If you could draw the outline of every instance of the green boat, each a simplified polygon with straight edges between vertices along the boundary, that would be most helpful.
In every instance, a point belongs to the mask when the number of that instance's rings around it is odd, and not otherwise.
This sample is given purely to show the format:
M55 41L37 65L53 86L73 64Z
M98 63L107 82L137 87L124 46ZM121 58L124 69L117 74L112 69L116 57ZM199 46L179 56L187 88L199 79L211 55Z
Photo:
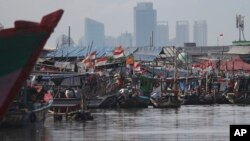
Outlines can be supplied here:
M4 116L8 114L7 113L10 106L14 101L15 98L24 84L35 64L46 42L57 25L61 18L64 10L58 10L43 17L40 23L33 22L20 20L14 22L15 28L4 29L0 30L0 64L1 68L0 73L0 89L1 93L0 104L0 123L6 121L10 121ZM32 113L38 116L40 113ZM29 112L26 113L29 114Z

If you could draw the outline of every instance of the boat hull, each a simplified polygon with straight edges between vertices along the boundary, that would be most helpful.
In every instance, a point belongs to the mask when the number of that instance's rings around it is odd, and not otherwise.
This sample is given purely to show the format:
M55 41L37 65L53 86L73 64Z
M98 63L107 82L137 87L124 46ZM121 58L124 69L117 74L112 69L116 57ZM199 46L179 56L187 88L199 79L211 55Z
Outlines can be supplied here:
M162 97L158 99L150 98L150 100L154 108L179 108L181 106L182 102L183 101L179 100L179 98L175 96L169 96L167 97Z
M0 71L0 89L1 93L0 106L0 120L3 118L11 103L13 102L14 98L18 92L32 70L45 44L48 39L61 18L62 14L63 14L63 10L59 10L54 12L43 17L40 23L36 23L25 21L15 21L15 28L5 29L0 31L0 66L3 66Z
M37 124L43 124L46 119L48 111L51 106L53 102L51 99L48 103L37 103L33 105L35 108L34 110L30 111L26 111L22 109L18 109L8 110L8 111L5 115L2 121L1 122L1 127L3 127L8 126L6 127L15 126L13 127L20 126L27 126ZM12 107L18 107L17 105L13 105Z

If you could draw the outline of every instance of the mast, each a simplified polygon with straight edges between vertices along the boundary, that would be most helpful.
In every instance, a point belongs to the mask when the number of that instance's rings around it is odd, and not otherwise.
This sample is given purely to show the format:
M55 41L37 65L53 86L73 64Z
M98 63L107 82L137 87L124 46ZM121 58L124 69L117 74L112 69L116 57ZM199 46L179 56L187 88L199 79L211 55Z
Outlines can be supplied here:
M173 53L175 54L174 59L174 79L173 90L176 90L177 88L177 84L176 86L177 80L177 72L178 74L177 70L178 72L177 65L177 60L178 52L176 48L175 47L174 45L173 48Z
M69 25L68 34L68 45L70 48L70 27Z

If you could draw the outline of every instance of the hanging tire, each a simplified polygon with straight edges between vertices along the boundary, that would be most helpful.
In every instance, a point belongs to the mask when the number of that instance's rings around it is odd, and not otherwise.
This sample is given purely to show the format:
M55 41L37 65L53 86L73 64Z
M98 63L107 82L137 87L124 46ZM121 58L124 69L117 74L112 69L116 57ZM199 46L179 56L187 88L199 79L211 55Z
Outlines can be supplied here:
M35 113L31 113L29 118L31 123L37 122L36 121L36 117Z

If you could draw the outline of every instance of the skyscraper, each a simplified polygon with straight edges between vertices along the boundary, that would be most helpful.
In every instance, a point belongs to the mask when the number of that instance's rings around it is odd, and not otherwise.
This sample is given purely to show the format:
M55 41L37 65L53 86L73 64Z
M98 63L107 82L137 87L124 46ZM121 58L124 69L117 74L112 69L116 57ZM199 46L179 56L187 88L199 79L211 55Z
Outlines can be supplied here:
M197 46L207 46L207 24L205 20L201 21L195 21L193 27L193 39Z
M104 28L104 24L102 23L89 18L86 18L85 21L85 40L86 46L91 45L91 44L93 40L93 48L103 48L104 46L105 41Z
M134 26L135 42L135 46L139 47L146 46L150 46L151 44L156 42L155 37L156 28L157 14L156 10L153 9L153 3L149 2L140 2L142 3L137 3L137 5L138 6L134 7Z
M156 40L157 46L164 46L168 45L169 41L169 31L168 22L157 22L156 31Z
M176 46L184 46L184 42L185 43L189 42L189 22L187 21L177 21L176 24Z

